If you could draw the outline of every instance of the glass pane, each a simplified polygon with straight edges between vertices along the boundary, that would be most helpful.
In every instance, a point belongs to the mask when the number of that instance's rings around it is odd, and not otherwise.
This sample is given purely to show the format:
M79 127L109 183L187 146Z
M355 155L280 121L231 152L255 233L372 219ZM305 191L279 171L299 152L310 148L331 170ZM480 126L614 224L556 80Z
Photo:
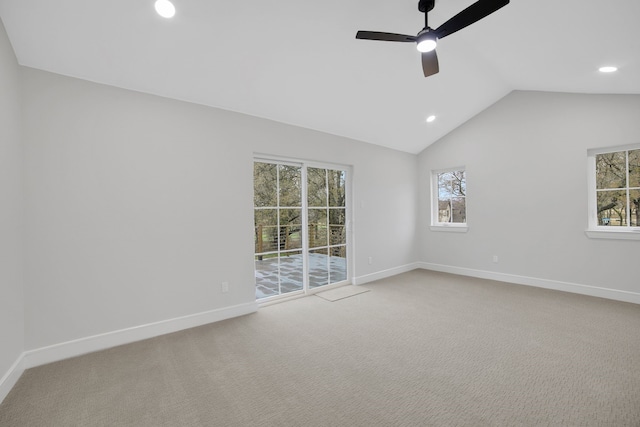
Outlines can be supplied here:
M451 202L448 198L447 200L439 200L438 203L438 222L450 222L451 220Z
M277 209L256 209L254 212L254 231L255 253L260 253L276 251L278 247L278 237L277 214Z
M329 258L327 249L320 249L309 252L309 287L314 288L325 285L329 283L328 272L329 274L328 264Z
M298 249L302 247L302 209L280 209L280 250Z
M309 209L308 213L309 215L308 221L309 237L309 248L316 247L327 246L328 239L327 238L328 234L327 225L327 209Z
M466 197L455 197L451 199L452 209L452 223L466 223Z
M346 229L345 225L346 219L346 209L329 209L329 221L330 243L332 245L342 244L346 244Z
M624 188L626 185L626 152L620 152L608 153L596 155L596 189L603 189Z
M346 219L346 209L334 208L330 209L329 210L329 224L332 225L345 225Z
M328 186L329 206L336 207L342 207L346 206L346 198L345 175L345 171L333 170L328 170L327 172L329 188Z
M453 194L452 177L452 173L448 172L438 174L438 194L440 199L446 199L450 198Z
M326 169L307 168L307 179L308 183L307 187L308 197L308 206L319 207L327 206Z
M279 198L280 196L279 205L281 207L286 207L301 206L301 167L290 166L286 165L279 165L279 181L280 191Z
M437 174L438 184L438 217L437 221L443 223L466 223L466 208L465 204L466 190L466 174L464 170L455 170Z
M640 226L640 190L636 189L637 190L630 190L630 196L631 206L630 204L631 211L630 220L631 226L638 227Z
M342 245L347 243L346 227L342 225L330 225L329 230L329 245Z
M280 264L280 293L283 294L295 291L303 290L303 279L302 256L301 251L295 251L293 252L287 252L281 253L279 258Z
M279 275L278 260L277 256L275 254L267 256L256 256L255 261L256 299L279 295Z
M277 172L276 165L272 164L254 162L254 207L273 207L277 206L277 191Z
M629 152L629 187L640 187L640 150L633 150Z
M458 196L466 196L466 186L465 171L452 171L451 174L451 183L452 191L453 195Z
M342 244L346 244L346 234L345 227L343 226L330 226L330 244L333 245Z
M598 222L599 225L612 226L626 226L626 191L620 190L613 190L609 191L601 191L597 192L597 200Z
M347 280L346 248L345 246L339 246L330 248L330 259L329 263L330 273L330 282L334 283L342 281Z

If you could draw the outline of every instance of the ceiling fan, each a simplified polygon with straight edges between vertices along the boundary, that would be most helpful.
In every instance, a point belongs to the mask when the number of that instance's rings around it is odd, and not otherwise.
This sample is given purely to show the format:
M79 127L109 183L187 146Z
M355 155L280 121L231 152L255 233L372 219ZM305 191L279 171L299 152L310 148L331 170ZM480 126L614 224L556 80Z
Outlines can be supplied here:
M454 16L434 30L428 26L428 12L432 10L435 4L435 0L419 0L418 9L425 14L425 27L415 36L383 32L363 31L358 31L356 35L356 39L360 39L399 42L416 42L418 51L422 52L422 62L423 72L425 77L435 74L439 72L439 68L437 56L435 49L438 40L456 32L480 20L508 4L510 0L480 0L473 4Z

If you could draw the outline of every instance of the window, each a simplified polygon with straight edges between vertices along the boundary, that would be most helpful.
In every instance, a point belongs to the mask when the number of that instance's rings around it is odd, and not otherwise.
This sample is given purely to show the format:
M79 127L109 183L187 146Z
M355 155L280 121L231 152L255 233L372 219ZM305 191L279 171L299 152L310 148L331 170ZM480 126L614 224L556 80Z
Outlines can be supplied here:
M612 149L592 150L588 151L589 169L589 227L587 236L597 238L609 238L640 239L640 233L636 234L633 232L640 232L640 145Z
M466 231L466 176L465 169L461 167L457 168L437 171L432 171L432 220L431 222L432 230L439 231Z

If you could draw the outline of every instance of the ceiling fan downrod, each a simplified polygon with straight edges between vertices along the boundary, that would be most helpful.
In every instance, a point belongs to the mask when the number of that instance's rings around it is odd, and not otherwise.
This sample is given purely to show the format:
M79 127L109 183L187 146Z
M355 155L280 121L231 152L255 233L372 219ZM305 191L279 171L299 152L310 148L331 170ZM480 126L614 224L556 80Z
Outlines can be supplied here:
M419 0L419 2L418 7L419 11L424 13L425 23L424 29L430 28L428 26L428 12L432 10L433 9L435 4L435 0Z

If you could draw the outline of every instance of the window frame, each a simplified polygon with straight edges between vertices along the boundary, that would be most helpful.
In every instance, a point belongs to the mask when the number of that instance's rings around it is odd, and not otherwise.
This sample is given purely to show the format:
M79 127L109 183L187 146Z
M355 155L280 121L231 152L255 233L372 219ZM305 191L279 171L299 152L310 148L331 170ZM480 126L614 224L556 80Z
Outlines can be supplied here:
M467 207L467 194L464 195L465 201L465 223L443 222L439 222L439 198L438 175L442 173L464 171L465 189L467 188L467 182L468 174L465 166L459 166L457 167L453 167L431 170L430 176L431 184L431 218L430 227L431 231L438 231L451 232L466 233L468 230Z
M597 209L597 188L596 159L597 155L619 152L626 152L640 149L640 144L630 144L628 145L600 148L587 150L588 204L588 209L587 228L584 233L590 238L595 239L636 240L640 240L640 226L631 226L629 217L627 226L604 226L598 224ZM628 162L626 168L627 177L626 186L620 189L628 192L630 188L637 188L635 187L629 187L628 175L629 177ZM630 206L627 206L628 212L630 214ZM628 152L627 154L627 163L628 161Z

